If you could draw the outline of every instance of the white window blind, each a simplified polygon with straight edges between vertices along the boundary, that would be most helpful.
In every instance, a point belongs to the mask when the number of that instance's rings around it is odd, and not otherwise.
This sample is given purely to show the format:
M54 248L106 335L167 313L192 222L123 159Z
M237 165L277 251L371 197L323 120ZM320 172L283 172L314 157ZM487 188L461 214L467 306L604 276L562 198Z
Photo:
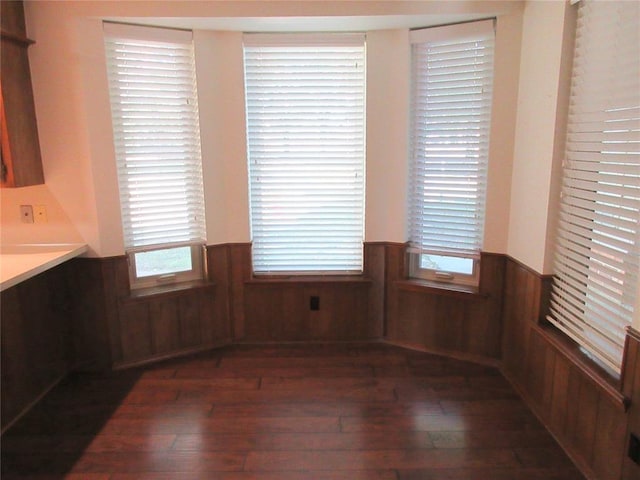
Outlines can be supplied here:
M197 96L193 46L190 32L104 23L107 63L125 245L128 252L144 250L150 247L188 245L205 242L204 208Z
M410 240L413 252L450 256L479 257L483 236L493 72L494 36L493 20L412 31L412 111L409 208Z
M250 183L251 219L254 271L258 273L301 272L361 272L363 264L365 111L365 50L364 35L245 35L244 47L248 147Z
M639 271L640 243L640 36L640 4L636 2L594 2L582 0L579 5L570 100L569 117L555 261L555 272L549 320L581 345L612 371L620 372L626 326L631 324Z

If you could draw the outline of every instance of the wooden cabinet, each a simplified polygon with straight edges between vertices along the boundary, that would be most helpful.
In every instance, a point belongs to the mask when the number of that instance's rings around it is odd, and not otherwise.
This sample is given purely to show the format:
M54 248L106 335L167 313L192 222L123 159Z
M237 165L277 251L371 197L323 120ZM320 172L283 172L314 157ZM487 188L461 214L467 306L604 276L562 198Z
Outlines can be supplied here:
M42 184L44 180L32 87L28 55L28 48L33 42L26 37L25 17L22 2L3 2L0 5L1 32L0 67L1 98L0 107L2 169L1 174L1 186L6 187L17 187Z

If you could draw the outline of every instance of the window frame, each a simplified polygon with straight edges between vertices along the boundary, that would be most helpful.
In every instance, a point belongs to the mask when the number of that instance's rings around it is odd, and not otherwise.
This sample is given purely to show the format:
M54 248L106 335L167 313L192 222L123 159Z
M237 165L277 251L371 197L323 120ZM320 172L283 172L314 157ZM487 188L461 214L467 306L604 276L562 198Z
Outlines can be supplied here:
M410 127L409 191L408 198L410 246L407 252L408 277L438 283L477 288L479 284L481 263L480 258L486 211L486 183L488 174L489 154L489 146L491 138L491 112L493 96L488 99L489 112L487 117L486 138L477 143L486 142L487 150L478 169L480 180L484 185L480 202L483 213L479 231L475 232L479 239L479 245L474 250L450 248L444 251L432 245L424 245L413 236L415 213L419 203L417 189L416 170L420 169L421 158L416 152L416 132L418 128L415 109L418 104L414 83L426 79L426 72L419 76L414 60L414 44L438 43L449 40L460 42L466 39L478 38L493 35L491 56L495 55L495 19L488 19L453 25L432 27L411 31L412 52L411 79L412 83L410 104L412 109ZM433 255L472 260L472 273L468 274L450 269L439 269L425 268L421 266L423 255ZM491 81L491 90L493 91L494 79L492 74ZM492 73L495 64L493 59L491 63Z
M364 243L366 195L366 36L361 33L293 33L265 34L245 33L243 40L243 54L245 65L245 101L247 128L247 148L249 195L249 215L252 243L252 263L253 275L259 277L306 276L361 275L364 269ZM318 261L315 265L308 255L286 259L287 265L279 267L274 260L269 264L267 255L263 253L257 254L256 228L254 223L259 217L253 213L257 205L262 205L262 193L256 194L261 186L252 184L255 176L252 165L256 161L252 159L251 148L252 141L250 124L249 89L247 78L247 50L252 48L287 47L298 48L329 47L340 46L362 48L362 96L360 100L362 104L361 135L357 140L361 142L361 158L358 167L358 187L361 191L357 206L359 207L358 221L350 225L358 225L360 229L357 259L353 252L349 253L350 259L343 262L343 268L321 268L329 262ZM322 255L327 255L329 250L327 246L320 248ZM308 262L296 269L296 260ZM296 235L292 235L289 243L293 243ZM263 233L269 233L268 227ZM349 161L344 164L350 166ZM341 166L338 170L345 168Z
M192 31L124 24L104 21L103 26L113 132L120 196L120 208L129 277L130 290L135 290L202 280L206 278L206 258L205 251L206 221L204 209L204 193L198 107L198 96L193 39ZM141 50L155 48L163 44L169 45L177 50L186 46L190 53L176 58L189 58L190 64L183 63L182 69L176 71L183 75L181 87L172 92L187 93L188 104L192 106L176 123L166 123L170 128L165 131L165 123L159 131L163 142L171 141L171 149L178 145L183 149L175 152L183 153L188 161L170 163L168 168L180 168L178 177L165 175L158 178L154 191L163 189L162 182L175 178L185 180L184 189L179 191L170 204L174 210L170 219L180 218L174 211L181 212L183 207L176 207L177 203L184 206L186 200L198 199L196 204L187 203L186 215L193 218L185 224L179 223L181 229L174 230L173 235L158 233L154 228L142 227L127 218L139 214L139 200L135 209L123 195L131 196L128 185L137 183L128 168L137 169L137 174L144 178L153 175L160 176L154 166L129 159L128 155L142 157L151 155L148 150L141 149L142 153L130 153L125 150L130 148L134 151L149 142L150 136L146 138L136 133L135 142L129 145L116 138L125 134L122 125L126 117L119 110L129 107L129 111L139 115L149 103L150 96L141 103L143 110L138 110L138 104L123 102L119 89L128 64L124 63L122 70L111 70L109 62L116 58L115 44L119 41L128 42L126 52L129 57L133 45ZM189 248L191 268L187 270L166 272L152 275L139 275L137 269L137 256L144 253L185 248ZM183 97L162 97L164 110L156 110L166 115L185 108L177 106L176 100ZM135 126L148 128L152 124L144 122ZM150 200L142 194L146 202L158 202L157 198ZM125 55L123 62L132 60ZM150 222L150 217L144 217L143 221ZM114 110L114 105L118 105L118 114ZM152 86L161 85L163 81L159 81ZM156 216L159 207L154 205ZM194 174L200 175L194 182ZM155 76L145 71L144 75ZM131 162L133 167L128 166L126 162ZM149 205L144 202L145 208L149 209ZM134 63L134 69L140 67ZM140 47L136 42L143 42ZM153 222L160 222L156 217ZM111 92L118 89L117 94ZM132 92L125 90L125 94Z
M408 251L409 277L442 284L450 284L473 287L478 287L480 276L480 258L475 256L459 256L447 254L441 256L464 258L472 261L472 274L467 274L447 269L433 269L421 267L422 256L431 254L431 252L414 252Z
M204 260L205 252L205 245L201 243L196 243L192 244L179 244L145 247L134 249L130 249L126 251L131 289L149 288L162 285L175 284L203 280L205 273L205 264ZM143 253L175 249L190 247L191 269L189 270L169 272L160 274L144 276L138 276L137 269L136 255Z

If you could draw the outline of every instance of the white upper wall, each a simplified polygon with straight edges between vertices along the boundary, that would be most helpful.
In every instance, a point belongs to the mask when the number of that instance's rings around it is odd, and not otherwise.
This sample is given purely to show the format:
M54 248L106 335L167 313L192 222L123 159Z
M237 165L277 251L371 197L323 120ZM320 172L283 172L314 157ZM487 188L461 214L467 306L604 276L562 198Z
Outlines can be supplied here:
M108 256L124 254L101 22L103 18L140 18L178 17L183 20L204 22L208 17L225 17L290 25L299 25L300 18L325 22L327 26L338 20L344 25L351 18L364 22L367 16L379 22L385 16L406 19L468 18L498 14L496 45L496 67L485 238L485 251L507 253L513 148L518 80L522 4L515 2L394 2L323 2L310 0L299 2L237 1L217 2L61 2L27 1L25 5L28 33L37 43L29 48L38 123L47 186L91 250L91 255ZM208 244L250 241L248 206L244 100L241 34L237 32L196 31L194 36L196 48ZM368 32L368 51L366 241L406 241L406 176L408 132L409 50L407 28Z
M517 101L517 117L511 191L511 205L507 254L542 274L552 273L555 226L555 213L558 204L560 172L564 150L571 55L571 33L576 7L562 1L544 2L526 2L523 22L519 93Z

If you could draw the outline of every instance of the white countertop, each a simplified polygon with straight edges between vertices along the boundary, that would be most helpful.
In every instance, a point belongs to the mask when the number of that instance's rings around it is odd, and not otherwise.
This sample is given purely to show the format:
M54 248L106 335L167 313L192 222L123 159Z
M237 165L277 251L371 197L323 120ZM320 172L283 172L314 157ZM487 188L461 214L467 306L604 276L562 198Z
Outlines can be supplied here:
M6 245L0 246L0 292L58 265L87 251L87 244L66 243L64 244L34 244Z

